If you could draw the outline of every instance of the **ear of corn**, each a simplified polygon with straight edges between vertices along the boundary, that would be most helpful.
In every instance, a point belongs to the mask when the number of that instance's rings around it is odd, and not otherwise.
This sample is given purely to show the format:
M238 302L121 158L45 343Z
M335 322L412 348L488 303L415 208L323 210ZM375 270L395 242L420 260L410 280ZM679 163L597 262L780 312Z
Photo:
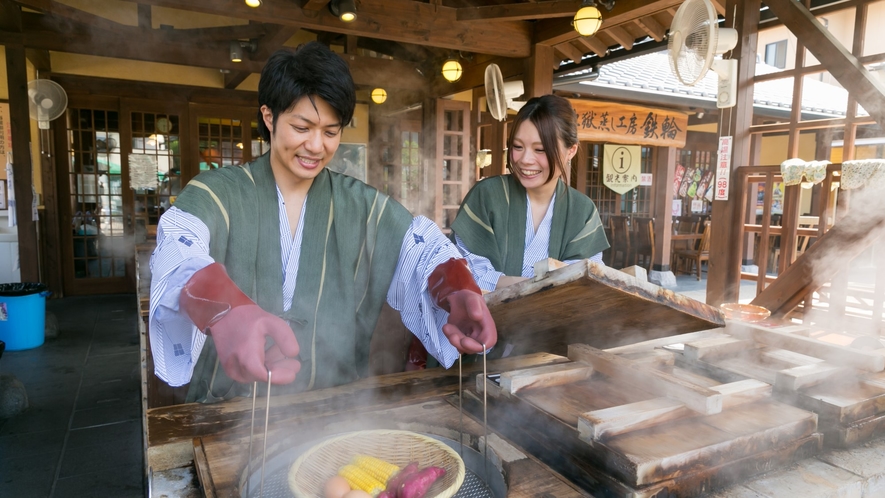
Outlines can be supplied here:
M339 469L338 474L344 478L353 489L357 489L365 491L375 497L384 490L385 485L370 474L356 465L348 464Z
M351 463L357 466L385 485L391 477L401 470L399 467L383 460L371 456L363 455L356 455L353 459Z

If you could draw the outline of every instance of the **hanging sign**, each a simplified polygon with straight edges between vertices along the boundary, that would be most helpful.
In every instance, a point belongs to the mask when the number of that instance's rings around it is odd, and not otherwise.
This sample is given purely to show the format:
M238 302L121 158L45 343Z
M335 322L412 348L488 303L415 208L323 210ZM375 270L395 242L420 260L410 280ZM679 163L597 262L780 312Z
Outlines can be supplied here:
M128 157L129 161L130 185L130 189L156 189L158 186L158 160L157 156L148 154L139 154L131 153Z
M9 107L9 103L0 103L0 160L6 161L6 153L12 151L12 136L10 120Z
M640 180L639 185L642 186L652 186L653 184L653 174L651 173L641 173L640 176Z
M603 184L618 194L623 194L631 190L640 184L641 168L641 147L637 145L624 145L604 144Z
M718 156L716 173L715 194L715 200L728 200L728 195L730 176L730 167L733 137L729 136L724 136L719 138Z
M609 102L599 102L575 99L569 99L576 112L579 140L588 141L673 147L682 148L686 143L688 115L677 111L639 106L616 104Z

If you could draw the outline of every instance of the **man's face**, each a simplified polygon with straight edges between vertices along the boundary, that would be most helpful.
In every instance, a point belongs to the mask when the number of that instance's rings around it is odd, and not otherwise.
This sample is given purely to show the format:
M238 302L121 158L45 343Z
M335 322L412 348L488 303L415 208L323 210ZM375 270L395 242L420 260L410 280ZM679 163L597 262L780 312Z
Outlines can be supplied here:
M302 97L292 109L280 114L274 127L271 110L264 105L261 109L265 124L271 132L271 164L278 183L299 183L303 181L312 181L333 157L339 145L343 126L334 110L326 101L319 97L314 97L313 102L307 97Z

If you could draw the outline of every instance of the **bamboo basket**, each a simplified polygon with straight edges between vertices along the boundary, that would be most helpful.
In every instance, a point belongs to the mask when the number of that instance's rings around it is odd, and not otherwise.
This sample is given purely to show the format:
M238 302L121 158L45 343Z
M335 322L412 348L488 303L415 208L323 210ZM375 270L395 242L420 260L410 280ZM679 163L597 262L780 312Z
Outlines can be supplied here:
M430 466L437 466L445 469L447 473L436 481L425 496L429 498L450 498L458 491L465 477L465 465L459 454L442 442L415 432L394 430L366 430L347 433L327 439L307 450L290 467L288 478L289 486L296 498L322 497L324 485L328 479L337 474L339 468L349 463L355 455L362 454L376 457L403 468L411 462L417 462L421 469Z

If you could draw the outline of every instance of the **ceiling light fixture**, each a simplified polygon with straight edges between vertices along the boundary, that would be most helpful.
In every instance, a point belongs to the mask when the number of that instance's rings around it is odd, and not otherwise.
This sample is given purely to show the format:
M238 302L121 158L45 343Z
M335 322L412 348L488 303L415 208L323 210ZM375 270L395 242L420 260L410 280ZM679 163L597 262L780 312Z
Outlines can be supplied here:
M375 88L371 93L371 98L373 102L377 104L381 104L385 102L387 98L387 92L382 88Z
M239 41L235 40L230 42L230 57L232 62L242 62L242 47Z
M603 23L602 14L597 5L598 4L610 11L614 6L614 0L605 1L599 0L583 0L580 8L576 13L573 19L573 26L576 31L583 36L592 36L597 32Z
M245 0L245 4L250 7L256 8L260 6L262 2L260 1L262 0Z
M445 79L450 82L456 82L461 78L463 71L462 65L455 59L449 59L443 64L442 69L442 74Z
M356 20L357 16L357 12L355 0L333 0L329 2L329 10L342 21L345 22L352 22Z

